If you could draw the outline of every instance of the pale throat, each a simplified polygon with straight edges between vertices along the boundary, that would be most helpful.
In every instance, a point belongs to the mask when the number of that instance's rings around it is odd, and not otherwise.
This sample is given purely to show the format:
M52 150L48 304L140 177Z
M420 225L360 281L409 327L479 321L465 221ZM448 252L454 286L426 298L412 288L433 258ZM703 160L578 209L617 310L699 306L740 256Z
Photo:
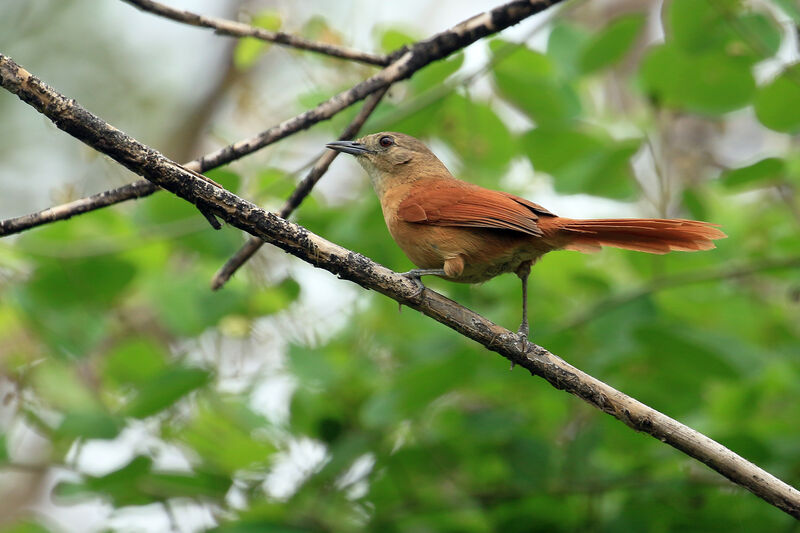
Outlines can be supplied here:
M376 168L372 163L372 162L365 158L358 158L358 163L362 166L369 176L373 189L379 197L383 197L384 194L389 185L391 178L389 174Z

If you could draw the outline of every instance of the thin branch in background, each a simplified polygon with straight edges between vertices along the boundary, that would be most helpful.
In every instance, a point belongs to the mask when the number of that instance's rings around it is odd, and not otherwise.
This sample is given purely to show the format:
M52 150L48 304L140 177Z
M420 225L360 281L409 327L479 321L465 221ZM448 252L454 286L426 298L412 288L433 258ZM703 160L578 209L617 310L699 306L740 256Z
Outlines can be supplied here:
M160 189L148 180L139 180L127 185L46 209L38 212L4 220L0 220L0 237L21 232L34 227L61 220L65 220L71 217L128 200L147 196Z
M340 152L327 150L314 164L306 176L297 186L278 213L281 218L287 218L302 202L310 193L316 184L327 171L330 165ZM223 286L241 266L251 258L265 242L257 237L250 237L247 241L218 271L212 279L211 286L212 290L217 290ZM340 135L339 140L349 140L355 136L375 109L382 98L388 90L388 86L368 97L358 114Z
M800 518L800 491L794 488L706 436L626 395L567 363L550 352L487 320L483 317L429 289L421 289L409 279L374 262L362 255L332 243L223 189L213 186L151 148L137 141L49 87L8 58L0 54L0 84L53 121L59 128L139 174L197 206L202 207L236 227L279 247L307 262L366 288L379 292L438 321L546 380L557 389L567 391L638 431L644 432L707 465L732 481L795 518Z
M187 170L203 172L239 159L299 131L306 129L321 121L328 119L349 106L373 93L410 76L427 65L471 44L488 35L498 32L550 7L564 0L516 0L473 17L429 38L399 50L390 56L399 56L388 66L371 77L336 95L312 109L304 112L250 138L237 142L183 165ZM0 222L0 237L25 230L52 221L66 219L72 216L154 193L159 189L147 180L141 180L131 184L36 213Z
M694 271L656 279L642 287L603 299L583 311L567 323L553 331L555 334L583 326L595 318L601 316L605 316L608 312L638 299L657 292L696 283L746 277L765 271L787 269L800 269L800 256L783 258L769 259L751 264L731 268Z
M289 33L272 31L242 23L219 18L201 15L189 11L176 9L151 0L122 0L144 11L179 22L195 26L214 29L216 33L236 37L250 37L297 49L311 51L335 57L377 66L386 66L391 62L389 57L385 55L367 53L341 46L309 40Z

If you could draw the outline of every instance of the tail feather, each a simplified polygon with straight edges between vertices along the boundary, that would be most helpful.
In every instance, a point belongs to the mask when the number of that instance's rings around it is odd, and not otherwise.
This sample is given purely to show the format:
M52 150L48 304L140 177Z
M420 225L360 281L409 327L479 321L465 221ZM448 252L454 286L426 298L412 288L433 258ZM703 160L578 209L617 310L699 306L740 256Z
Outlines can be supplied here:
M673 251L694 251L707 250L715 248L713 240L727 237L716 224L682 219L608 219L586 220L560 219L559 233L568 240L564 248L586 252L598 251L602 246L606 246L658 254L663 254Z

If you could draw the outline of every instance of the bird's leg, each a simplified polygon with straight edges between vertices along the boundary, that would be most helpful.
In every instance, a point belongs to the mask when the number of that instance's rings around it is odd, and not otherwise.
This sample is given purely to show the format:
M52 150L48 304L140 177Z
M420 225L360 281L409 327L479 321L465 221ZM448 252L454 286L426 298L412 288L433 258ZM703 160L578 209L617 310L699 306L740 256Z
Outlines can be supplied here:
M518 330L518 334L526 338L526 340L529 335L528 308L527 302L528 302L527 294L528 282L531 266L531 261L526 261L520 265L520 266L517 270L517 275L520 277L522 285L522 320Z
M443 269L413 269L409 271L401 273L399 274L413 281L419 286L420 292L425 289L425 287L420 278L425 275L435 275L444 276L446 271L442 268Z

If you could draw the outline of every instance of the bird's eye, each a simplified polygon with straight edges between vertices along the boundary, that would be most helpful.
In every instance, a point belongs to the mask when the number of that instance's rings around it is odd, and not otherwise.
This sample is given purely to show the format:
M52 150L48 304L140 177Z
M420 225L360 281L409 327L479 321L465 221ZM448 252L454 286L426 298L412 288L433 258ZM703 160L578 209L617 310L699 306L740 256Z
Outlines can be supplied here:
M379 144L383 147L388 147L394 144L394 139L393 141L392 137L386 136L384 136L379 139Z

